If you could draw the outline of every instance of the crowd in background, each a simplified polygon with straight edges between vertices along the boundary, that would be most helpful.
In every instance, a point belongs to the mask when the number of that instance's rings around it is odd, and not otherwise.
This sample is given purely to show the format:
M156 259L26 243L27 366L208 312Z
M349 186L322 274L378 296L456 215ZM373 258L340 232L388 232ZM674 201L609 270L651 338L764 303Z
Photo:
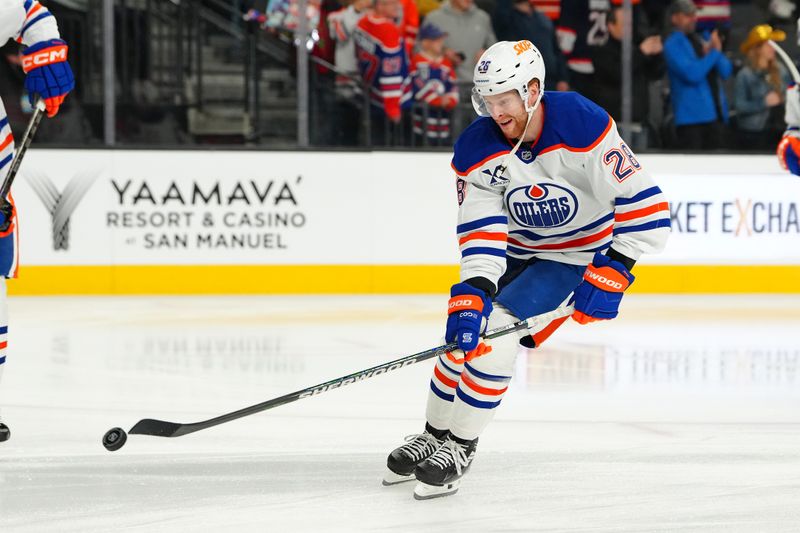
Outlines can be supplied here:
M471 102L472 71L481 53L498 40L529 40L541 51L547 71L546 91L577 91L596 102L622 124L622 39L625 22L620 0L306 0L305 17L313 33L307 44L312 53L311 116L312 145L368 146L448 146L475 117ZM782 134L785 90L791 78L767 41L776 40L797 59L797 0L632 0L632 116L625 136L635 149L772 150ZM148 47L160 43L144 14L158 3L122 2L116 8L117 117L115 129L123 142L152 144L227 143L257 142L267 127L254 116L230 133L196 133L198 109L204 106L198 79L221 79L220 73L205 77L193 72L205 41L187 43L181 67L167 61L178 56ZM48 0L70 39L70 61L79 75L77 88L65 102L58 121L45 121L36 142L75 144L101 143L103 135L103 106L96 90L87 98L91 71L100 69L101 58L86 31L95 22L89 0ZM299 0L198 0L192 4L219 14L217 22L248 30L243 34L298 45ZM0 92L15 131L24 130L30 111L22 90L19 46L10 40L0 52ZM246 63L250 42L229 36L221 47L232 63ZM289 49L277 68L292 85L294 49ZM240 100L256 101L245 89L248 82L230 73L232 92L245 94ZM154 88L154 78L183 71L184 81ZM262 117L282 133L284 125L264 110ZM293 142L295 133L286 133L279 142ZM71 19L85 19L85 25L68 26ZM218 105L236 113L228 100ZM242 69L246 77L254 69L251 64ZM140 37L131 47L131 35Z
M345 144L356 143L363 86L371 92L372 144L405 144L407 128L393 128L400 124L413 124L412 132L447 143L470 121L470 93L473 67L484 50L498 40L529 40L541 51L547 70L546 90L575 90L603 106L619 123L622 118L621 100L623 12L620 0L442 0L324 0L321 5L315 54L336 65L336 123L341 126L334 136ZM765 149L775 145L783 129L783 98L789 77L767 40L784 41L790 30L794 41L795 2L784 0L748 3L748 16L739 29L732 22L744 4L725 0L633 0L633 80L632 125L627 134L636 148L715 149ZM468 118L451 127L450 121L454 108Z

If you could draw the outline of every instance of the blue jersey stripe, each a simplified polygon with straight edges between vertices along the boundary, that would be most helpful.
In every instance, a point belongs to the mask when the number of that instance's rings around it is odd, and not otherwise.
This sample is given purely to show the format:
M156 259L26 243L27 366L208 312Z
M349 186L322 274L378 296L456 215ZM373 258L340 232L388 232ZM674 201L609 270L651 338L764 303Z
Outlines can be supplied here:
M467 404L477 408L484 409L493 409L497 407L501 402L499 399L497 402L489 402L478 400L466 394L460 387L456 389L456 393L459 398Z
M664 227L669 228L671 225L670 219L661 219L634 226L618 227L614 229L614 234L620 234L643 231L651 230Z
M31 9L33 2L33 0L25 0L24 4L24 8L26 12L26 13Z
M494 216L476 220L463 224L457 226L456 231L459 234L477 229L486 226L494 224L507 224L508 220L506 216Z
M480 255L482 254L495 256L500 257L506 257L506 253L505 249L500 249L485 247L476 247L472 248L469 248L461 252L462 258L473 255Z
M45 9L45 12L37 16L25 25L20 33L21 38L29 28L35 24L43 19L48 17L52 17L53 15Z
M529 256L536 254L548 253L585 252L593 252L602 250L609 247L612 243L612 240L608 240L601 245L594 248L583 249L579 246L572 248L557 250L530 250L518 248L508 244L507 251L516 255ZM591 245L596 246L596 243L591 243Z
M479 371L467 363L465 363L465 367L469 373L478 378L490 381L497 382L507 382L512 378L509 376L500 376L488 374L483 372Z
M647 198L654 196L661 193L661 189L657 185L642 191L630 198L616 198L615 203L616 206L627 205L635 203Z
M4 128L5 127L9 124L8 118L6 117L5 117L1 120L0 121L0 129Z
M461 372L457 371L450 367L448 363L444 360L444 355L439 356L439 360L444 368L452 374L456 376L457 377L461 375Z
M8 330L8 327L6 326L2 326L4 327L0 327L0 335L5 334L7 334Z
M611 212L599 219L581 228L560 234L546 235L540 235L527 230L515 230L508 233L517 234L534 241L544 239L569 237L583 231L588 231L614 219L614 213Z
M433 381L431 381L430 386L431 389L434 394L443 400L451 402L455 401L454 400L454 395L450 394L446 394L437 388Z
M13 158L13 153L9 155L1 161L0 162L0 169L3 169L6 165L10 163Z
M5 363L6 359L6 358L7 357L4 356L0 357L0 364L1 364Z

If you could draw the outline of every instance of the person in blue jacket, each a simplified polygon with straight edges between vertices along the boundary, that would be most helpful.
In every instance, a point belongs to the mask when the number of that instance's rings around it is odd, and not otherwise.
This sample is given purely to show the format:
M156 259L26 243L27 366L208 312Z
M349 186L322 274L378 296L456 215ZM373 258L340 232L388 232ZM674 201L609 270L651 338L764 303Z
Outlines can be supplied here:
M721 82L732 75L732 63L722 54L722 44L717 31L712 31L707 42L695 33L697 21L697 8L691 0L674 0L668 9L673 30L664 43L664 52L670 83L670 92L677 137L677 147L684 149L716 149L724 146L728 116L728 108Z

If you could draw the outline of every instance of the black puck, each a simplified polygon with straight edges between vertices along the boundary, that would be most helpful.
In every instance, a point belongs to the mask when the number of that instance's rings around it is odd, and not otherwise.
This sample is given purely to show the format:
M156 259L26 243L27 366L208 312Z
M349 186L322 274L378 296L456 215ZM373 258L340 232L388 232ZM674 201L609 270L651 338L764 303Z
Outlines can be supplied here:
M103 446L109 451L115 451L120 449L125 443L127 439L127 435L125 431L119 427L115 427L106 432L102 440Z

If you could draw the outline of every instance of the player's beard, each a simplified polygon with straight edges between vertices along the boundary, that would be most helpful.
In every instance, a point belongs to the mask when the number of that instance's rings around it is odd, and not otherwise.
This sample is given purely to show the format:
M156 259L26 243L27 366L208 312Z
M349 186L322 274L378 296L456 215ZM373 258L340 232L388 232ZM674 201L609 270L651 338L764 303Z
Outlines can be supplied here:
M498 120L495 121L505 136L509 139L517 139L524 135L524 131L527 121L527 114L522 114L518 116L512 115L507 115Z

